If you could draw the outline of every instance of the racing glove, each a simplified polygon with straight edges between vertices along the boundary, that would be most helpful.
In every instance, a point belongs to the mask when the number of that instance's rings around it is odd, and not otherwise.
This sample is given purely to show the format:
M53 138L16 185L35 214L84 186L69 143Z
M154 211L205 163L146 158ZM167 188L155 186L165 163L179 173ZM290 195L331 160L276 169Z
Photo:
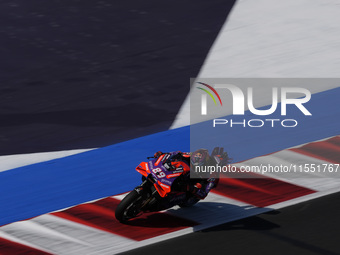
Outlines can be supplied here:
M222 147L215 147L211 155L211 156L216 162L218 164L221 166L224 166L230 163L231 159L229 157L227 152L224 152L224 148Z

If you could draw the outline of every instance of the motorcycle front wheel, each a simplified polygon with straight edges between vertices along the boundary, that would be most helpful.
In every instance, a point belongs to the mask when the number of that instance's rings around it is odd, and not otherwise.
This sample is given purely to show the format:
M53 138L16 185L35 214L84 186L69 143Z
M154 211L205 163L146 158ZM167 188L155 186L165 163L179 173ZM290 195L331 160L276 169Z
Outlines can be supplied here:
M124 199L120 202L115 211L115 216L117 220L123 223L126 222L130 219L136 217L142 212L141 209L144 200L140 194L138 194L136 190L132 190L128 195L124 197Z

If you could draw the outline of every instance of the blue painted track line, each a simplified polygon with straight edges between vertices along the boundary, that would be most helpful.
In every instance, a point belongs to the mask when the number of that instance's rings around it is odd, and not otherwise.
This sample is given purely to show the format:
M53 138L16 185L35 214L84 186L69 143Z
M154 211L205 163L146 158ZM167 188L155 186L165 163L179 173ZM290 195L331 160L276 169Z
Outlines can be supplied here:
M151 156L156 151L190 150L190 127L185 127L162 132L87 152L59 159L23 167L0 173L0 225L2 225L32 217L88 201L125 192L130 190L140 183L140 176L134 169L141 161L145 161L147 156ZM220 128L214 139L210 139L207 143L210 149L215 146L224 146L235 162L270 153L304 143L340 134L340 109L339 105L340 87L313 95L312 100L305 106L313 113L312 117L305 117L298 111L294 111L295 114L286 117L299 120L299 126L291 129L287 128L243 128L228 129L228 133ZM200 129L211 122L197 124ZM274 114L272 118L282 118ZM221 141L221 135L225 138ZM205 137L203 132L201 138Z

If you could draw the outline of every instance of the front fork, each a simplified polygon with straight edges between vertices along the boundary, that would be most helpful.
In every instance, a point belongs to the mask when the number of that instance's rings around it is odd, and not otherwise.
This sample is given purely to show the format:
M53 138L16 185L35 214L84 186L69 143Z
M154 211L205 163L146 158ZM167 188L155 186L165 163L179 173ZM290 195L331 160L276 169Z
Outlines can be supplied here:
M153 185L153 181L150 177L152 176L148 176L148 178L146 178L143 176L142 180L143 180L142 184L136 187L135 190L138 194L140 194L143 200L143 202L140 209L143 211L147 211L148 209L148 205L152 200L156 200L157 193L158 193L156 189L155 189Z

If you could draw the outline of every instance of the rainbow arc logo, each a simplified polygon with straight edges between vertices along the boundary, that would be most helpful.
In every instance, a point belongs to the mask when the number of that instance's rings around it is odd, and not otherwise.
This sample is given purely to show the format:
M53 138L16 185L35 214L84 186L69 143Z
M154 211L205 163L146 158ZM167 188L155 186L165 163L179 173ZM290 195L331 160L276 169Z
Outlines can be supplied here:
M222 107L222 102L220 97L216 90L211 86L207 84L201 82L197 82L197 83L207 87L209 89L216 95ZM204 88L200 87L195 87L197 88L204 91L205 92L212 98L215 104L216 106L217 104L217 103L212 93L208 90Z
M307 89L299 87L272 87L272 103L268 109L257 109L254 105L253 87L247 87L246 94L238 86L231 84L215 84L214 87L202 82L197 82L195 83L202 85L196 88L206 93L201 93L201 116L206 115L208 106L207 101L208 95L210 96L215 104L215 108L218 104L217 98L222 108L223 105L220 96L214 88L227 90L232 95L232 115L245 115L245 107L247 102L248 109L247 110L254 115L263 116L269 116L275 112L280 105L281 111L281 116L287 116L287 105L295 105L297 109L301 111L306 116L310 116L312 115L303 104L307 103L311 98L311 92ZM297 119L285 119L281 120L276 117L275 119L248 119L250 120L243 119L242 122L224 119L213 119L213 128L217 125L225 125L230 123L230 127L237 125L242 125L242 127L261 127L270 121L271 127L275 127L275 122L279 121L282 127L294 127L298 125ZM305 95L304 97L292 98L288 95L293 93ZM216 111L216 108L214 115L224 113L221 111ZM224 114L226 115L230 112L225 111ZM281 101L279 106L279 96Z

